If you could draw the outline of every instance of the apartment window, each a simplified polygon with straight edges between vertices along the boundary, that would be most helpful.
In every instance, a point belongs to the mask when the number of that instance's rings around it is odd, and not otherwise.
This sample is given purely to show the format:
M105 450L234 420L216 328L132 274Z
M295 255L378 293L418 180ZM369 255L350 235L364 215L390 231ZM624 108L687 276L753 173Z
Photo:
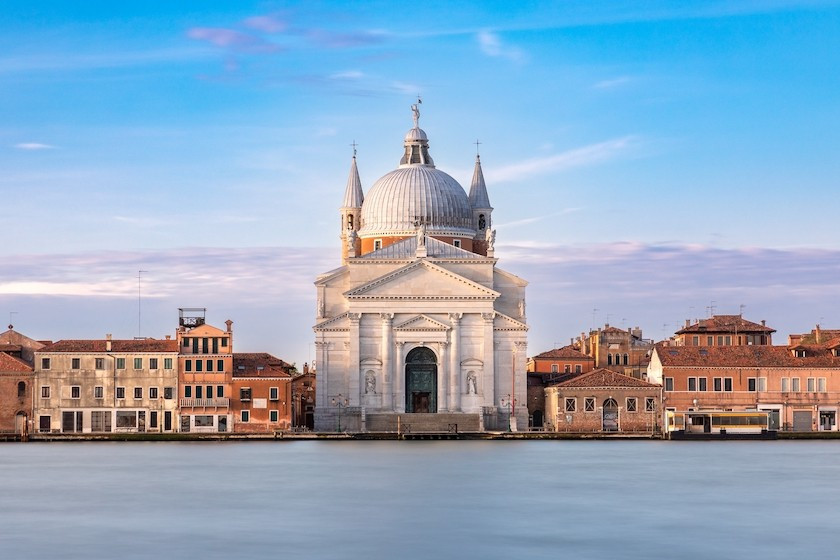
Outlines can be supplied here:
M623 359L623 364L625 365L629 365L629 354L625 353Z
M718 392L722 391L723 383L723 379L719 377L715 377L717 378L713 378L713 391Z
M576 364L578 365L575 365L575 373L581 373L582 371L582 367L580 364Z
M278 422L279 418L279 415L278 410L270 410L270 419L269 417L270 422L274 423Z
M576 398L571 397L567 397L566 399L565 397L565 407L564 405L565 412L576 412Z
M559 365L557 364L551 364L551 373L558 373L559 371Z
M718 336L717 337L717 344L718 346L722 346L724 343L724 337L720 335Z
M189 347L190 341L189 343L189 338L186 338L186 337L182 339L182 346L186 348Z
M223 372L225 368L224 367L224 360L219 359L218 361L217 359L216 370L219 372Z
M687 380L687 390L690 391L696 391L697 389L697 378L695 377L688 377Z
M766 377L760 377L758 378L748 378L748 391L754 392L758 391L759 392L766 391Z
M157 370L158 368L158 358L150 358L149 363L149 369L153 370Z
M45 399L49 399L50 397L50 386L42 386L41 389L41 398Z
M821 392L826 392L826 379L825 377L821 377L819 378L818 379L818 391Z
M164 369L170 370L173 366L173 362L172 358L164 358Z
M225 348L228 346L228 341L227 337L225 337L221 339L221 345L224 349Z
M152 429L157 429L158 427L158 412L156 411L152 411L150 412L150 416L149 427Z
M218 351L219 343L219 339L215 337L212 340L212 351L214 354L219 352Z
M209 399L213 398L213 386L209 385L207 385L206 388L206 397Z
M125 369L125 358L116 358L116 369L123 370Z
M698 390L701 391L707 391L707 378L705 377L701 377L699 378L698 379Z
M39 431L43 433L51 431L51 417L48 415L39 416Z
M216 388L216 397L219 398L223 398L224 396L224 386L219 384Z
M80 399L81 397L81 390L80 386L75 385L77 386L71 386L71 399Z
M135 370L139 370L142 369L142 358L134 358L133 365Z
M626 408L627 412L637 412L637 398L635 397L628 397L626 400Z
M95 358L95 369L98 370L103 370L105 369L104 362L105 362L104 358Z
M584 411L587 412L594 412L595 410L595 398L593 397L586 397L584 403Z
M800 379L795 377L791 379L791 391L794 392L798 392L801 390L800 387Z
M656 408L656 402L654 397L646 397L645 402L645 411L648 412L655 412Z
M42 358L41 361L41 369L44 370L49 370L50 368L51 363L51 359L49 358Z
M198 359L200 360L195 360L195 371L198 372L202 372L203 368L203 360L202 360Z
M730 345L732 344L732 337L728 335L726 336L725 337L725 345L729 346Z
M71 369L80 369L80 358L72 358L71 361Z
M143 391L142 387L135 387L134 390L134 399L142 399L143 397Z
M94 389L94 398L96 399L100 399L104 398L104 387L102 386L95 386Z
M150 387L149 390L149 398L152 399L158 399L159 397L159 391L157 387Z
M732 392L733 390L733 378L729 377L725 378L724 379L724 391L727 392Z
M195 391L195 396L198 400L199 399L203 398L203 386L197 385L196 384Z
M674 378L672 377L665 377L664 380L664 390L670 392L674 390Z
M713 346L713 337L711 336L707 336L707 346Z
M273 401L275 401L279 400L279 388L277 387L271 387L269 390L269 399Z
M806 353L804 349L798 349L794 351L796 357L804 358L806 355Z
M241 421L244 422L249 422L250 418L250 411L248 410L242 410L241 413Z
M169 400L173 399L174 395L174 387L165 387L163 393L164 399Z
M571 372L571 367L569 364L565 364L564 367L564 373L568 374L569 373Z
M243 387L245 388L240 388L240 401L250 401L251 399L251 388L249 387Z
M206 359L206 371L208 372L212 372L213 370L213 361L212 359L208 359L207 361Z
M197 337L192 339L192 353L197 354L199 351L199 340Z
M119 399L124 399L125 397L125 387L117 387L116 390L116 398Z
M807 391L810 392L816 392L816 378L807 378Z
M202 339L202 353L204 354L209 353L209 340L207 337L203 338Z
M453 246L457 248L461 248L461 240L459 239L454 239L453 242Z
M188 385L184 385L184 397L187 398L192 398L192 386Z
M695 346L699 346L699 336L696 335L692 337L692 345Z
M185 360L185 371L187 372L191 372L192 370L192 360Z
M22 381L20 381L17 386L17 390L18 398L24 398L26 394L26 383Z
M374 250L378 250L382 248L382 240L380 239L375 239L374 242Z
M607 353L607 365L612 365L612 354Z
M781 378L781 391L784 392L789 392L790 388L790 379L788 378Z
M748 378L748 391L754 392L757 391L757 387L756 378Z

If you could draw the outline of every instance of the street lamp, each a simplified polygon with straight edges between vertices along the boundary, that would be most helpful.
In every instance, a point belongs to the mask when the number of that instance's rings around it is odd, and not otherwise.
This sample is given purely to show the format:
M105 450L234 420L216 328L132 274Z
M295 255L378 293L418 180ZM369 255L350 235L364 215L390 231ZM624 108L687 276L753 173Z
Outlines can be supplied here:
M341 433L341 410L349 404L349 398L344 398L342 394L338 394L337 396L332 398L331 401L333 406L338 408L338 418L337 431Z
M501 407L509 407L509 422L508 431L513 431L512 427L514 422L513 418L515 407L517 400L516 398L511 396L510 393L501 399Z

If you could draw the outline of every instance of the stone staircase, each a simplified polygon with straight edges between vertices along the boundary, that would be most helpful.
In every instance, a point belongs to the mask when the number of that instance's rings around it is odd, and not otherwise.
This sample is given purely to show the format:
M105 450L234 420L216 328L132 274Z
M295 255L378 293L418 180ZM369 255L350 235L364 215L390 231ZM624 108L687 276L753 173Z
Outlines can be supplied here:
M368 432L397 432L398 416L399 420L401 433L438 433L461 432L478 432L480 428L479 414L455 413L404 413L398 414L366 413L366 428Z

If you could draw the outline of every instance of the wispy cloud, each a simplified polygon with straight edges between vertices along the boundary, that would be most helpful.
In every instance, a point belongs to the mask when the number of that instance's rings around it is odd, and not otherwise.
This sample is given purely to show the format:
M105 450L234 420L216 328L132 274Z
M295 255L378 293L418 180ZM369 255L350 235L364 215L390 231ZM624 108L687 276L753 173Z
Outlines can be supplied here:
M24 143L19 143L12 146L17 149L34 151L41 150L47 150L54 149L57 147L52 145L41 143L29 142Z
M503 44L501 40L497 34L489 31L479 31L476 36L481 51L488 56L504 58L514 62L522 62L525 58L524 52L519 48Z
M494 181L520 180L526 177L604 162L625 154L639 142L639 138L635 136L627 136L570 150L558 154L528 159L521 162L506 165L486 172L487 177Z
M279 33L287 30L289 26L287 21L276 14L271 14L267 15L255 16L246 19L242 22L245 26L253 29L267 33Z
M187 30L187 36L192 39L206 41L218 47L223 47L241 51L267 53L283 50L281 46L270 42L258 36L226 28L195 27Z
M581 208L572 207L563 209L562 211L540 216L536 216L499 224L498 223L495 227L499 229L510 229L518 226L531 224L547 219L570 214L581 210Z
M603 80L596 83L593 86L594 89L599 89L603 90L612 89L625 85L632 81L632 78L628 76L622 76L614 78Z

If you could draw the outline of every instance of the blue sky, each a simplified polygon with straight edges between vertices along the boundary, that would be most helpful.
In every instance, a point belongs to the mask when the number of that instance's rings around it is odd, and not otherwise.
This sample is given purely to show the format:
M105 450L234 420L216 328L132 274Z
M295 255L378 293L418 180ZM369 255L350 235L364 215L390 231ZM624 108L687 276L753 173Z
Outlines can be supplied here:
M781 1L755 2L501 2L400 4L389 2L4 2L0 21L0 190L4 195L5 265L0 270L0 312L11 312L16 328L40 339L137 335L137 270L145 270L141 334L158 337L173 330L178 306L207 306L210 323L234 319L239 350L265 350L299 363L308 359L314 302L313 277L338 264L337 217L354 140L364 188L397 165L414 95L423 95L422 119L437 166L468 185L477 138L493 207L500 266L529 279L530 353L536 353L600 323L641 327L650 338L670 335L684 319L707 316L709 308L764 319L785 334L840 323L838 149L840 137L840 3Z

